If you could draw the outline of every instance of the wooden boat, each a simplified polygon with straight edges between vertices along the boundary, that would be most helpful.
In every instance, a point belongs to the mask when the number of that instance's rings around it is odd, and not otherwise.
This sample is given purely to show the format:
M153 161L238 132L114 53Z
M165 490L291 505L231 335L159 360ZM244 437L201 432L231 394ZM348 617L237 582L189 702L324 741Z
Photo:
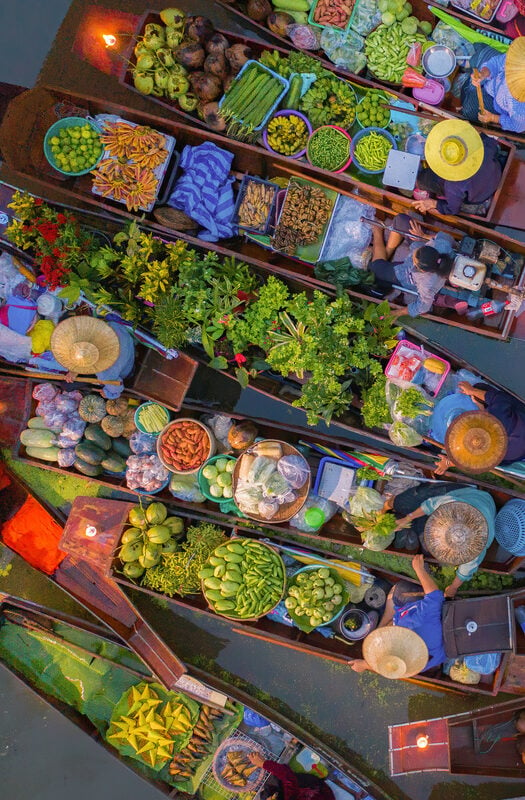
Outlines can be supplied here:
M285 441L297 447L308 447L307 459L311 469L313 482L317 474L323 455L337 453L356 469L370 458L380 464L387 461L392 465L398 465L400 455L381 448L366 449L366 455L362 460L363 443L346 437L328 436L317 433L309 435L301 429L292 425L245 416L228 411L227 415L239 421L248 420L256 426L259 436L265 439ZM203 504L186 503L173 498L169 487L154 495L155 499L179 505L197 514L207 514L228 525L238 525L257 534L260 527L249 520L236 516L236 508L223 511L220 504L208 500ZM327 547L335 543L362 548L362 540L359 532L338 513L323 526L314 536ZM525 557L517 557L503 551L495 541L491 546L482 564L483 570L497 574L510 575L520 568L525 561ZM21 405L24 409L17 433L26 427L27 421L35 415L36 402L32 397L33 381L25 381L23 395L20 391L21 379L0 377L0 392L7 395L11 391L15 391L17 399L22 394L23 399ZM17 460L61 474L80 477L76 469L60 467L55 463L45 463L29 455L17 436L14 436L12 452ZM502 489L484 481L477 481L478 487L490 493L498 508L514 497L525 499L525 490ZM125 477L106 472L101 476L89 479L117 491L123 491L139 497L145 494L128 488ZM277 524L270 521L264 525L269 533L293 537L308 543L310 537L288 522ZM178 410L183 417L198 418L210 413L221 413L219 409L194 401L187 401ZM420 470L424 478L432 480L433 465L410 453L402 456L403 465L408 462L412 468ZM469 484L469 479L448 471L444 477L452 490ZM385 551L411 560L415 552L397 548L393 542ZM377 488L381 490L385 483L378 474ZM429 563L439 563L430 557ZM404 470L401 463L398 471Z
M143 123L175 137L179 149L188 144L194 146L210 141L234 153L232 168L237 178L250 174L262 177L281 177L285 179L300 175L322 186L334 189L341 195L352 196L388 217L410 208L410 201L401 195L343 176L329 173L305 163L299 167L293 160L272 154L264 148L240 142L178 122L136 112L106 101L53 89L38 89L39 102L55 100L86 111L90 114L115 114L137 123ZM90 174L73 179L61 175L49 166L39 146L43 140L48 124L36 119L28 137L32 147L27 151L18 146L6 152L5 180L11 185L28 188L44 198L87 209L95 209L113 220L135 220L140 214L127 212L124 205L93 194ZM240 238L219 243L207 243L207 249L217 251L220 255L240 257L255 268L285 277L302 279L319 288L331 290L330 284L316 278L311 265L272 250L263 249L259 242ZM498 338L507 338L516 313L511 308L481 322L472 322L450 309L435 310L428 318ZM525 287L525 271L523 264L525 244L492 229L489 238L503 251L512 253L512 276L501 290L487 287L495 299L507 299L507 290L521 292ZM465 235L475 239L480 247L487 238L487 229L479 220L455 217L447 219L453 224L437 224L437 220L424 224L429 232L445 230L460 242ZM182 231L175 231L155 221L153 213L147 213L141 223L167 239L176 236L202 248L202 241ZM381 291L365 289L348 292L352 296L378 302L383 298ZM21 96L27 106L27 117L36 111L30 92ZM512 164L510 153L513 146L502 144L509 152L508 164ZM169 194L169 187L160 191ZM510 197L510 191L503 194Z
M1 665L50 706L58 711L112 755L167 797L176 797L179 793L176 787L149 770L143 769L137 760L120 754L104 737L106 724L98 725L72 704L71 696L66 694L64 687L43 685L39 674L33 666L15 658L6 633L10 628L26 641L37 641L44 634L48 643L49 663L55 646L64 655L81 661L84 670L92 674L93 682L104 680L101 676L109 673L131 685L154 681L154 677L133 653L129 645L106 628L37 604L6 595L0 595L0 633ZM297 724L246 692L198 668L191 668L191 675L201 683L212 700L227 704L224 714L226 719L235 719L230 709L249 709L272 723L272 734L279 739L275 749L269 748L269 742L262 742L268 754L283 763L288 763L293 757L302 753L315 753L326 767L327 779L335 785L341 798L360 800L392 800L388 793L370 780L354 766ZM229 725L233 738L251 737L251 729L245 722ZM215 785L210 765L204 776L205 785ZM222 708L215 702L207 701L209 706Z
M325 68L351 81L358 80L360 84L376 88L387 86L390 91L410 102L423 113L438 117L445 116L462 116L457 101L449 91L446 95L443 106L434 106L414 99L406 88L380 81L367 70L362 74L357 75L341 67L336 67L327 57L323 50L311 51L303 50L308 55L317 58ZM413 0L413 14L421 21L429 21L434 27L438 19L431 9L446 10L447 14L473 30L501 41L509 41L504 32L504 25L495 19L487 22L450 5L444 6L436 0ZM298 49L289 39L271 31L264 22L258 22L250 18L246 12L246 3L240 0L215 0L235 20L241 23L245 30L253 29L267 40L273 42L276 48L285 50ZM525 134L506 131L494 126L487 126L491 133L502 135L510 141L525 142ZM129 85L129 77L125 77L127 70L123 68L123 75L119 81ZM479 130L484 129L476 125Z
M441 771L456 775L475 775L502 778L525 778L525 765L516 748L518 735L515 725L516 719L525 709L525 697L515 699L459 714L397 725L389 726L389 748L390 774L394 776L432 771Z
M121 575L115 554L132 504L95 498L80 498L76 497L60 545L70 558L81 559L91 571L93 576L97 575L97 585L107 581L114 587L123 587L166 599L176 607L190 608L205 614L216 615L207 606L203 596L188 595L182 598L170 598L129 581ZM348 664L349 659L361 658L361 642L349 643L338 636L328 637L317 631L308 634L266 616L255 622L224 620L237 633L317 656L341 664ZM507 685L503 688L505 673L514 657L514 653L506 652L502 657L501 664L492 675L486 676L475 686L456 683L439 668L432 669L407 680L445 690L496 695L500 690L509 691ZM388 591L400 578L393 573L373 568L370 573L374 576L375 584ZM518 591L511 595L504 595L494 599L509 609L509 619L513 622L514 609L517 603L525 602L525 591ZM189 512L176 510L189 523L200 520ZM284 546L279 537L272 537L272 544L280 549ZM56 575L57 582L64 586L61 566ZM97 532L91 541L86 542L86 530ZM242 536L252 536L243 526L238 532ZM76 591L71 580L64 585L72 592ZM227 534L236 534L237 529L223 527ZM518 631L515 638L522 636L524 642L515 646L525 646L525 636ZM304 551L316 559L316 551L312 549L308 551Z

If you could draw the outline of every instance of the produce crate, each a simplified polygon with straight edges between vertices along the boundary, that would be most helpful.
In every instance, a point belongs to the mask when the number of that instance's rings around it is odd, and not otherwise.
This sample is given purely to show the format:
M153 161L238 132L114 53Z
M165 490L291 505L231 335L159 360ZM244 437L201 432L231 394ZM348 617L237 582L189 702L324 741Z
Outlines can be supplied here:
M258 126L253 129L254 132L261 131L265 126L280 104L289 89L289 81L274 71L254 59L249 59L244 65L233 82L229 90L234 86L237 81L241 78L243 74L250 66L255 64L259 70L267 72L282 84L283 88L277 99ZM219 102L220 109L224 103L227 93L225 93L221 98ZM237 121L241 123L243 120L239 118Z
M486 23L490 23L494 18L501 4L501 0L481 0L481 2L474 2L467 0L450 0L451 6L469 15ZM478 10L481 6L482 13Z
M259 234L266 234L270 226L275 210L277 195L280 188L278 185L255 176L244 175L241 184L238 194L234 210L233 219L234 223L240 228L244 230ZM250 183L257 183L265 185L269 187L273 190L273 196L264 225L259 228L241 224L239 221L239 211L248 187Z
M295 248L293 256L307 263L316 264L320 259L331 223L339 194L334 190L319 186L329 199L331 203L331 213L329 218L325 224L316 242L306 245L301 245ZM291 180L288 187L285 198L279 213L275 230L278 230L289 196L290 189L295 185L309 185L318 186L314 181L296 177ZM273 240L271 241L272 247L276 249L273 245Z
M347 32L351 26L353 17L356 9L357 2L355 0L354 2L349 16L348 21L344 27L340 27L331 25L324 25L318 22L316 22L314 18L316 9L320 0L315 0L315 2L313 3L308 16L308 24L318 27L322 29L328 28L334 30L343 32Z
M172 136L158 131L159 134L164 137L167 155L163 162L152 170L158 181L155 198L146 206L140 206L141 210L146 211L151 211L157 202L165 203L169 197L175 180L177 176L178 168L179 154L176 152L171 165L171 170L165 182L164 181L176 143L176 139ZM139 127L137 123L131 122L115 115L100 114L95 117L96 122L102 127L103 123L110 122L114 123L123 122L133 127ZM103 165L108 160L117 160L106 150L101 160L99 166ZM105 198L121 204L125 204L124 200L115 198L111 193ZM92 193L98 196L102 194L97 188L93 186ZM159 194L161 194L161 198L159 201Z
M316 494L335 503L342 508L349 510L349 500L355 486L358 466L353 467L339 459L330 457L325 457L320 460L313 491Z
M420 378L420 374L424 360L429 356L443 363L444 367L444 371L435 387L431 390L427 389L430 394L435 397L441 388L450 370L450 363L444 359L431 353L426 353L423 348L407 340L401 340L397 345L384 371L387 378L395 382L400 379L395 375L395 358L400 355L408 357L413 356L419 360L419 367L416 366L411 382L415 384L421 384Z

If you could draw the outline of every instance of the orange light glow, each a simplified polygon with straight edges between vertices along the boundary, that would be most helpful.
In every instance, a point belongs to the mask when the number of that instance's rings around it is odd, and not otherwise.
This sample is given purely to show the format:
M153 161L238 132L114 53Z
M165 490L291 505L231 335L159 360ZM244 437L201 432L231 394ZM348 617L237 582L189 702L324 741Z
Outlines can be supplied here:
M429 739L428 735L420 734L422 735L418 735L416 742L418 748L421 749L425 749L429 744Z
M103 34L102 37L106 45L106 47L113 47L117 44L117 39L115 35L111 34Z

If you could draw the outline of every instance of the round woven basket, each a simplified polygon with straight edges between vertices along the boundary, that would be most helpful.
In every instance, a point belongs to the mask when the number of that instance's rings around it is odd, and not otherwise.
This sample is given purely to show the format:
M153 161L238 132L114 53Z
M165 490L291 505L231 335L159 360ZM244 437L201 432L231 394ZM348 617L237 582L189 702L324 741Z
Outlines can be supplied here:
M218 784L232 793L238 794L257 791L260 787L264 780L265 774L264 769L260 768L253 772L248 781L245 787L235 786L223 778L221 773L226 763L226 756L229 751L258 752L264 757L264 752L260 744L254 741L249 742L235 738L231 738L224 741L216 751L213 759L212 766L213 774Z
M309 474L306 483L298 490L298 495L295 501L281 505L278 511L271 519L267 519L259 515L242 512L249 518L267 524L273 524L288 521L301 509L305 502L311 485L311 474ZM239 474L243 459L247 455L259 455L258 450L259 446L263 442L256 442L239 457L234 471L232 475L233 496L237 505L238 503L236 496L237 487L239 482ZM283 456L296 455L304 459L304 456L294 447L286 442L279 440L264 440L264 442L275 444L280 444Z

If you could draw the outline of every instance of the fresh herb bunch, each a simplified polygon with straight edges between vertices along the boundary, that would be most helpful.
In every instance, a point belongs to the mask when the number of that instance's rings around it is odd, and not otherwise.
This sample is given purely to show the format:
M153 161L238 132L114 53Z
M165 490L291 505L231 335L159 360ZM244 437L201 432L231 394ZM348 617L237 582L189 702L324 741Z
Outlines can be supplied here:
M176 595L182 596L200 593L201 584L199 573L213 551L228 539L222 530L211 523L202 522L188 528L186 538L180 550L173 553L166 553L161 556L161 561L157 566L147 569L142 580L142 584L152 589L172 597Z
M378 511L369 513L360 517L356 516L351 517L352 523L357 530L362 534L373 534L377 536L382 536L386 537L391 535L399 524L394 514L387 512Z
M361 409L361 413L366 426L370 428L379 427L392 422L392 418L388 404L386 400L385 388L387 379L385 375L379 375L370 388L363 393L363 405Z
M379 476L378 471L370 467L360 467L356 473L356 477L357 481L378 480Z
M300 51L292 51L289 56L281 56L277 50L270 51L266 49L259 59L261 63L287 79L293 73L311 73L316 75L317 77L330 76L330 72L324 68L318 60Z
M432 400L426 398L419 390L414 387L409 387L401 392L395 403L395 411L402 416L411 419L421 416L429 416L433 413L434 403Z
M299 110L306 114L314 128L329 124L337 125L345 129L349 128L354 123L356 112L356 100L355 95L350 85L344 81L332 75L318 78L301 98L299 105Z

